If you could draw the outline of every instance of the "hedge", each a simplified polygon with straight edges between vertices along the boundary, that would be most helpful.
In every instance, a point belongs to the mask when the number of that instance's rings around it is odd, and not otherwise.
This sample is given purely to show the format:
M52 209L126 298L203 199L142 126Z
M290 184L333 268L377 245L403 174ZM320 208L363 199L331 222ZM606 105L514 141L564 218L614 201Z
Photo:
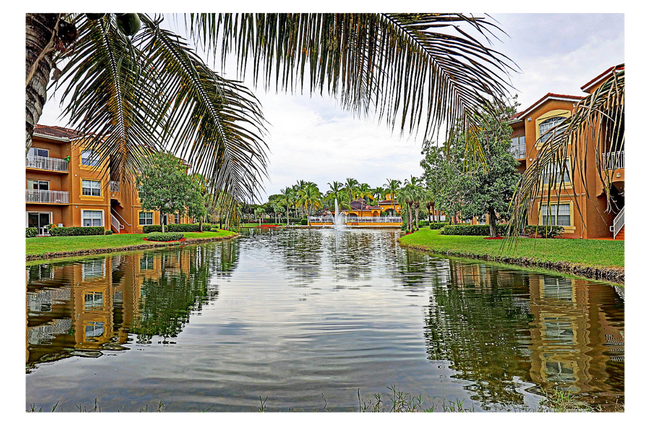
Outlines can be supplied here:
M147 235L146 239L150 241L164 241L162 242L171 241L176 241L182 239L184 236L184 234L179 232L168 232L164 233L158 232L152 232Z
M463 235L486 236L490 235L489 225L470 225L462 224L460 225L445 225L440 232L441 235ZM539 226L531 225L524 228L524 234L531 236L535 236L542 238L551 238L561 236L564 230L564 228L560 226ZM497 224L497 234L501 236L507 236L508 225L504 224Z
M542 226L530 225L525 227L524 228L524 233L529 236L544 238L552 238L563 235L564 229L562 226Z
M440 232L441 235L461 235L484 236L490 236L490 225L445 225ZM497 234L502 236L506 235L507 231L507 225L497 225Z
M26 238L29 238L38 236L38 229L35 227L27 227L26 230Z
M449 222L433 222L428 226L432 229L440 229L445 226L449 225Z
M197 223L193 224L171 224L165 225L165 232L199 232L200 225ZM162 232L161 225L149 225L147 226L143 226L143 233ZM203 223L203 230L207 231L211 229L211 225Z
M53 227L49 230L50 236L73 236L96 235L104 235L105 231L104 227L95 226L93 227Z

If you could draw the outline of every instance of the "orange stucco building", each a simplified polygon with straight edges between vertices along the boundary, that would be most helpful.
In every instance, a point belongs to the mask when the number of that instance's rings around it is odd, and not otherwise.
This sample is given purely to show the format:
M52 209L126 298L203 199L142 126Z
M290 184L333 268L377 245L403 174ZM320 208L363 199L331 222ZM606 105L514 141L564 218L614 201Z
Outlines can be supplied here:
M528 218L528 224L533 225L550 224L564 226L563 238L611 238L624 239L624 229L614 235L613 225L618 214L618 221L624 218L624 198L625 174L624 151L622 147L615 151L608 150L613 141L604 141L602 152L595 152L596 143L593 137L586 136L578 142L579 158L569 157L567 166L563 173L558 171L552 180L556 182L563 181L562 185L544 186L544 191L535 203ZM520 163L519 172L526 170L535 159L540 145L540 138L545 132L573 114L576 104L584 97L548 93L532 105L515 115L512 123L511 150ZM612 178L611 193L615 211L607 211L606 189L599 178L598 159L602 160ZM581 87L585 93L592 93L615 71L613 66ZM584 155L585 179L581 179L578 172L572 173L572 167L572 161L583 161ZM546 205L546 199L550 193L551 205ZM540 198L543 202L540 210Z
M111 179L110 167L105 163L100 162L97 155L90 150L84 148L83 142L75 131L65 128L36 125L31 148L26 156L26 227L35 227L39 229L39 235L48 235L47 225L63 227L75 227L98 226L117 233L142 233L143 226L161 223L159 212L143 211L134 185L125 185ZM167 223L189 223L188 217L169 215L162 218Z

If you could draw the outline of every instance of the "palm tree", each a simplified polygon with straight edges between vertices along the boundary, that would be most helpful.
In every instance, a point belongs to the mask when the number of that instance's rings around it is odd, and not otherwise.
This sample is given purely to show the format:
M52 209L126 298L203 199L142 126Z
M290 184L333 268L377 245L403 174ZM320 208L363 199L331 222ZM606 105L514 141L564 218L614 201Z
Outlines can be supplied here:
M362 198L367 204L371 199L375 199L373 197L373 191L369 184L365 183L361 183L358 187L357 192L357 197Z
M322 195L314 183L309 183L305 185L305 186L298 194L299 197L298 202L300 206L303 206L307 209L308 225L311 226L310 215L311 217L312 208L318 208L322 205L321 198L322 200Z
M411 194L411 187L405 187L400 189L396 192L396 196L399 203L405 207L406 211L406 222L407 232L411 233L413 229L412 217L412 213L411 208L413 201Z
M387 183L383 185L386 188L385 193L390 195L392 203L390 204L394 212L395 210L395 198L398 191L400 189L401 183L399 180L389 179L387 179Z
M574 174L576 179L586 182L586 168L587 156L595 154L598 177L605 191L608 211L613 209L610 190L612 185L612 172L607 169L608 164L601 160L601 152L614 152L624 150L625 138L625 68L623 64L613 67L610 77L600 87L577 103L574 114L541 136L536 143L542 143L535 158L522 175L511 203L511 217L508 234L519 234L515 231L523 226L537 199L543 200L548 205L553 202L550 190L543 191L543 175L550 169L564 170L568 157L573 157L570 173ZM586 137L594 140L592 150L588 149L585 142ZM584 183L584 190L589 198L588 185ZM543 202L538 202L541 211ZM564 183L560 182L560 190Z
M215 193L226 190L239 201L256 195L266 172L265 122L258 99L242 83L224 78L208 67L192 48L189 40L216 58L220 51L222 68L228 56L235 56L242 79L250 62L254 84L263 83L268 90L274 76L276 88L285 91L306 87L312 93L336 95L343 107L363 116L373 112L393 128L398 121L402 132L424 131L424 141L465 115L472 129L472 114L466 115L490 99L507 95L507 75L515 66L503 55L487 46L501 29L488 18L453 14L192 14L185 16L188 39L162 28L163 17L144 14L26 14L26 147L31 146L31 137L46 100L50 74L54 75L57 87L62 87L63 114L70 126L88 137L89 147L113 164L111 171L125 179L136 174L146 160L144 153L165 147L192 164L194 170L213 180Z
M424 189L420 185L420 179L411 175L410 179L405 179L403 188L402 189L405 193L405 200L409 208L409 221L415 220L415 230L419 230L419 209L421 201L425 200L425 196ZM411 206L414 211L414 218L410 218ZM412 229L412 224L410 223L409 229Z
M372 189L372 194L373 198L376 202L375 201L374 205L378 205L378 202L382 200L385 194L385 191L383 187L379 186Z
M346 180L344 184L344 189L348 196L348 202L350 203L356 199L358 188L359 183L356 179L352 178L346 178Z
M292 188L288 187L280 190L281 196L279 199L279 205L286 208L286 213L287 227L289 224L289 216L290 216L289 212L290 208L294 205L295 194Z

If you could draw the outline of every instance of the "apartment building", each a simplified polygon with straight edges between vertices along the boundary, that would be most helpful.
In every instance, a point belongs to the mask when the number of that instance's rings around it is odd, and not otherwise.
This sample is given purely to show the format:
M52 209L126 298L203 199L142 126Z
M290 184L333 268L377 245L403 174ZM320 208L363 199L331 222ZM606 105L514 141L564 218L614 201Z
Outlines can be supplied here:
M26 227L37 227L40 237L48 234L47 226L74 227L99 226L117 233L142 233L143 226L161 223L159 212L143 210L134 185L123 185L116 179L112 179L109 164L101 161L96 153L85 147L83 141L74 130L58 127L36 125L31 148L26 158ZM177 215L163 215L164 223L187 223L190 219Z
M569 157L566 170L557 170L554 178L550 178L550 173L543 178L547 182L563 180L563 185L544 186L544 191L535 203L528 218L528 224L533 225L551 224L565 227L563 238L579 238L583 239L604 238L624 239L624 200L625 172L624 151L622 147L615 151L611 151L612 141L603 144L603 151L598 153L612 178L611 194L614 205L614 211L607 210L606 189L600 181L595 148L595 140L587 136L578 142L579 158ZM511 150L520 163L519 172L525 171L535 159L539 146L549 135L543 136L546 131L552 128L572 114L576 105L584 97L578 96L548 93L540 99L513 117L511 141ZM588 94L592 93L615 71L613 66L582 86L581 90ZM583 161L586 155L584 182L577 173L571 173L571 161ZM549 194L551 198L551 205L544 205ZM540 210L540 198L544 200Z

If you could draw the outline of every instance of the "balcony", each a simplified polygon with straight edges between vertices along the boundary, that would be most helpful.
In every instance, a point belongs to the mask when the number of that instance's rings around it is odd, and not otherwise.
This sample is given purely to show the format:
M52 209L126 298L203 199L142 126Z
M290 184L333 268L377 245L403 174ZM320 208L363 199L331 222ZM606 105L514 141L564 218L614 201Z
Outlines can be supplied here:
M69 164L66 160L57 158L53 158L40 156L26 156L26 167L39 169L41 170L59 172L63 172L67 173Z
M605 169L610 170L621 169L625 168L625 151L616 151L614 152L607 152L602 154L602 159Z
M26 203L50 203L65 204L69 203L69 192L65 191L41 190L30 189L26 189Z

